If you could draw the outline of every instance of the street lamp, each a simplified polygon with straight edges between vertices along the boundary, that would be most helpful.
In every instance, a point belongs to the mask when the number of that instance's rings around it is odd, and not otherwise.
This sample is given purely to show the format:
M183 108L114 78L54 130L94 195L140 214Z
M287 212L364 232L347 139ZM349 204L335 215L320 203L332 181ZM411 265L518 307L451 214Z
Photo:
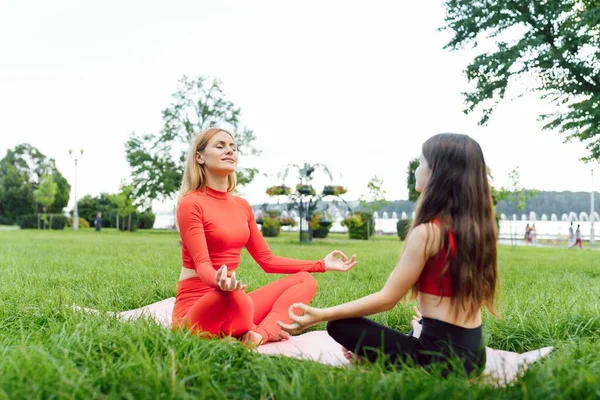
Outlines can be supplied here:
M77 179L77 169L78 161L82 158L84 151L83 149L80 149L80 155L73 154L72 148L68 150L70 158L74 160L75 168L74 191L73 189L74 195L74 205L73 216L72 220L73 220L72 226L74 231L77 231L79 227L79 221L78 208L76 191Z
M594 218L594 204L594 190L593 183L594 173L594 169L592 166L591 175L592 179L591 196L591 210L590 219L591 223L590 232L590 245L594 245L595 243Z

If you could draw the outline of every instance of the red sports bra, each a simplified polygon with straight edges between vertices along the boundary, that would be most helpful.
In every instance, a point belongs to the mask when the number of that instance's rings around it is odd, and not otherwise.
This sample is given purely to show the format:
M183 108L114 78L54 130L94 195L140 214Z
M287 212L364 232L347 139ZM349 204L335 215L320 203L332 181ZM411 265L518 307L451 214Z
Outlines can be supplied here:
M444 297L452 297L451 280L451 275L449 270L442 276L442 291L440 292L439 278L446 264L446 252L447 250L443 238L442 239L442 246L439 253L427 260L423 270L417 282L416 286L419 292L421 292ZM450 256L453 258L456 252L456 247L454 235L452 229L449 229L448 234L448 241L450 249ZM435 218L432 222L441 227L440 221Z

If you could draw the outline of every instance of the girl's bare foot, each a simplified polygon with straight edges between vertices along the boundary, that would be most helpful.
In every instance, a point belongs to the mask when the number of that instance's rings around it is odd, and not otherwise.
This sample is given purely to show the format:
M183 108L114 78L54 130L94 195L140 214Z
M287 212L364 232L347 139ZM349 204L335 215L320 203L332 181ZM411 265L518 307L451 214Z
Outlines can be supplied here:
M250 348L255 347L255 348L259 346L263 341L263 337L258 333L252 330L248 331L242 336L241 341L243 344Z
M288 340L290 337L289 333L288 333L285 331L281 330L280 332L274 335L270 338L269 342L278 342L284 340Z
M342 352L344 357L353 364L361 364L365 363L365 358L361 356L358 356L344 347L342 347Z
M422 326L421 322L420 322L423 317L418 308L417 307L413 307L415 314L412 319L411 321L411 325L413 329L413 333L412 336L416 338L419 338L422 330Z

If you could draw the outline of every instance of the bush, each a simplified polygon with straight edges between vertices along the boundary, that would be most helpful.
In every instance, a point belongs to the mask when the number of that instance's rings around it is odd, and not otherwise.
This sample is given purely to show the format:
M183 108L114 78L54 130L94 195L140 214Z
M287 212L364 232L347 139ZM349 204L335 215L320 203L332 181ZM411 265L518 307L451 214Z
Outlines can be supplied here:
M38 215L36 214L31 214L27 215L23 215L18 217L17 219L17 223L20 227L22 229L38 229Z
M266 215L270 216L271 217L280 217L281 215L281 211L276 209L265 210Z
M277 237L280 232L280 222L278 216L272 216L266 215L263 217L263 221L261 225L261 232L264 237Z
M63 215L57 214L49 217L50 229L57 230L64 230L67 222L67 217ZM89 228L89 225L85 219L81 218L79 220L80 227L82 224L87 225Z
M397 233L401 241L404 241L412 224L412 220L408 219L399 219L397 223Z
M290 217L280 217L280 225L283 226L287 226L294 227L298 224L297 223L294 218Z
M63 230L71 219L61 214L30 214L28 215L23 215L17 218L17 224L23 229L46 229ZM80 226L89 227L89 225L85 219L80 218Z
M132 232L137 230L140 226L140 218L141 214L137 212L137 211L131 214L131 226L128 230L129 223L129 216L122 216L118 217L116 210L112 210L108 218L105 218L103 213L102 220L102 227L105 227L105 223L106 219L110 223L106 225L113 228L117 228L117 216L118 218L118 225L119 231L125 231L129 230Z
M2 215L0 215L0 225L13 225L14 223L14 221L10 219L9 218Z
M135 212L131 214L123 217L119 217L119 230L122 231L128 231L133 232L137 230L139 226L140 222L140 214L137 212ZM129 219L131 215L131 224L129 224Z
M319 212L315 212L312 216L311 222L312 238L326 238L332 225L331 221L326 220L324 215Z
M361 212L357 212L347 217L347 218L342 221L342 226L347 226L350 239L368 240L374 234L375 228L375 222L371 213Z
M156 216L150 211L146 211L148 212L144 212L139 215L139 224L138 228L141 229L152 229L153 226L155 221Z
M65 217L63 221L63 228L53 227L52 229L72 228L73 224L73 220L71 216L67 218ZM86 218L79 217L79 228L90 228L90 225ZM55 225L54 220L54 219L53 220L53 226ZM52 218L57 218L55 217L57 216L54 217Z

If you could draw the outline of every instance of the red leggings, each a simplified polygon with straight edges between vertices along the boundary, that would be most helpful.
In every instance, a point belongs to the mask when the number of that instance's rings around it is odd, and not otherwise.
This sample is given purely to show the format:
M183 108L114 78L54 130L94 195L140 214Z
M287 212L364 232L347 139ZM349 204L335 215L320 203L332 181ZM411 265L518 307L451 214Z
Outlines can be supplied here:
M238 338L251 329L260 334L265 342L269 341L273 336L279 334L281 330L277 322L291 323L288 314L288 310L291 304L298 302L308 304L312 301L317 289L317 283L309 272L299 272L266 285L249 293L242 291L223 291L216 289L198 298L179 322L184 323L196 333L206 332L216 336L230 335ZM301 311L295 311L299 315Z

